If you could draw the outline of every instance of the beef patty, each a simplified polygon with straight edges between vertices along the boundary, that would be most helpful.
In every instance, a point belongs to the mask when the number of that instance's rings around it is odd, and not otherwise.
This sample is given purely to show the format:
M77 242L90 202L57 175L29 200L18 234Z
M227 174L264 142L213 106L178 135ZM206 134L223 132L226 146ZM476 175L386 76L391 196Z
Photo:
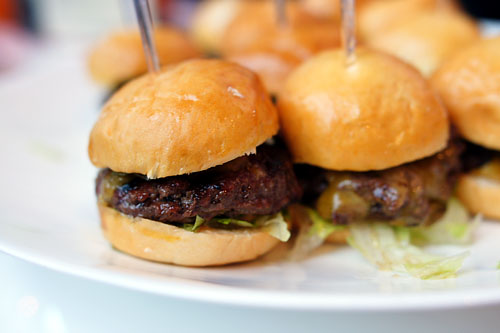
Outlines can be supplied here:
M290 158L285 149L265 144L258 147L256 154L240 157L223 165L188 175L183 175L150 180L138 175L117 174L106 168L100 172L96 182L97 195L110 206L123 213L135 217L141 217L162 222L187 223L197 216L209 219L217 216L236 217L240 218L244 215L265 215L277 213L290 203L300 198L301 190L294 173Z
M309 166L301 165L296 167L296 172L304 191L304 200L310 204L315 205L320 215L326 219L330 219L336 224L347 224L357 221L378 220L388 221L393 224L410 226L431 224L441 217L446 208L446 203L453 191L460 169L460 155L463 149L463 144L456 140L452 140L446 149L433 156L414 162L381 171L359 172L335 172Z

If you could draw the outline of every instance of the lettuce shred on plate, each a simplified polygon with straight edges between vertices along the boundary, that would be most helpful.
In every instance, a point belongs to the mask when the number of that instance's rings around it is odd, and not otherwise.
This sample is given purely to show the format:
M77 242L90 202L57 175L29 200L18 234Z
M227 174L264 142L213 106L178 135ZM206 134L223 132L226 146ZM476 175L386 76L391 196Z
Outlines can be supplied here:
M468 210L461 204L459 200L455 198L451 198L448 203L446 212L442 218L431 226L425 227L418 227L410 229L412 243L419 245L432 244L459 244L457 245L470 244L472 241L473 235L479 224L481 218L478 216L471 221L470 220Z
M329 221L323 218L314 210L303 206L295 205L294 210L293 208L295 214L304 215L300 217L300 228L290 255L290 259L295 260L299 260L305 257L315 249L322 245L329 235L334 232L347 229L345 228L347 227L334 225Z
M402 273L407 273L415 277L423 279L440 279L452 277L462 265L464 259L468 256L468 252L452 256L440 256L428 254L421 249L410 242L411 238L409 228L394 227L381 223L371 223L369 224L355 224L350 227L350 236L348 239L349 244L360 251L365 258L382 270L387 270Z
M306 231L300 230L294 248L295 253L293 257L298 258L311 251L322 244L327 237L333 232L348 229L349 233L348 243L354 248L360 251L363 256L380 269L406 274L423 279L441 279L453 277L460 268L469 252L466 252L451 256L441 256L428 254L418 246L432 244L469 244L472 240L473 234L479 223L480 218L476 218L471 222L467 211L457 199L451 198L447 206L447 210L442 218L429 227L395 227L383 222L370 221L369 223L354 223L348 227L336 226L320 217L316 211L305 207L309 221L309 226Z
M288 225L281 212L273 215L260 217L251 222L237 219L217 217L210 220L210 222L214 222L223 226L230 226L244 228L257 228L265 232L283 242L287 242L291 235L288 229ZM195 232L207 221L199 216L197 216L194 224L185 224L184 229Z
M457 199L453 198L448 203L447 210L442 218L429 227L410 228L406 227L393 227L383 223L355 224L349 227L350 235L348 241L351 246L357 249L372 263L380 269L409 274L422 279L441 279L453 277L460 268L469 253L465 252L451 256L441 256L428 254L416 245L437 244L466 244L471 242L473 234L479 223L478 217L471 224L467 211Z

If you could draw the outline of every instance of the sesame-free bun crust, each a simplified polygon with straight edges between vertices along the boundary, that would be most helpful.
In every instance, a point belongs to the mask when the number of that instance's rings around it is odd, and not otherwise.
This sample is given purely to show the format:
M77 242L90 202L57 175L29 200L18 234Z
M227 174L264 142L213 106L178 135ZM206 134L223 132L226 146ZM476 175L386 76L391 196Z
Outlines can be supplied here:
M423 13L379 35L368 41L368 45L372 47L399 57L418 68L425 76L429 76L443 63L456 52L471 44L480 38L480 33L477 24L465 15L449 11L437 11L435 12Z
M88 59L88 65L92 78L96 81L105 85L113 86L147 72L147 67L140 35L138 30L125 30L112 33L105 39L95 46L91 52ZM172 27L166 26L160 26L155 28L154 35L158 57L161 65L167 65L179 62L183 60L199 56L199 52L188 39L183 32Z
M332 170L342 170L361 171L384 169L429 156L445 148L449 134L449 127L447 113L421 75L417 70L393 57L374 51L358 48L355 62L347 66L343 50L326 51L299 66L289 77L279 98L278 105L283 134L296 162L309 164Z
M150 178L158 178L201 171L255 151L256 147L277 133L279 125L277 112L262 84L256 75L247 69L234 63L218 60L190 60L163 70L157 74L147 74L132 81L117 92L105 105L100 116L91 133L89 144L89 156L94 165L101 168L109 168L116 172L145 174Z
M432 79L432 83L441 96L449 111L453 122L463 137L477 144L493 149L500 150L500 37L482 40L459 52L446 62L435 74Z
M202 227L198 232L191 232L178 227L142 218L132 218L99 203L99 208L102 229L105 236L116 249L137 257L154 261L186 266L210 266L221 265L252 260L269 251L280 241L264 232L253 230L219 230Z
M457 195L461 201L471 212L480 214L489 218L500 219L500 182L473 174L467 174L462 176L459 180L457 188Z

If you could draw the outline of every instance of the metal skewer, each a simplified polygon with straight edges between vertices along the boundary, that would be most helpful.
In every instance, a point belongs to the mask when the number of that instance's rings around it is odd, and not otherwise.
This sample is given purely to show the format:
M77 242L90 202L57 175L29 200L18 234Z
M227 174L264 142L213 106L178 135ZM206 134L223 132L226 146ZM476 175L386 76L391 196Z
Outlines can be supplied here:
M356 61L355 52L356 47L355 24L355 0L341 0L342 14L342 46L345 52L346 56L347 65L350 65Z
M280 26L284 26L287 24L286 7L286 0L275 0L276 10L276 14L277 22Z
M153 31L152 24L152 18L148 0L133 0L136 13L144 50L148 69L151 72L155 72L159 71L160 67L155 44Z

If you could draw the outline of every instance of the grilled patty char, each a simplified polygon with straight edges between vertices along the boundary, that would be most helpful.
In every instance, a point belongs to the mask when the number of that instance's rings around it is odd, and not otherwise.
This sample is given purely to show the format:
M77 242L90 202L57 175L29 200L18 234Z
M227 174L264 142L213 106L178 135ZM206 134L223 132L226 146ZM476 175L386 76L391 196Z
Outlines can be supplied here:
M338 172L302 165L296 167L297 176L304 190L304 201L316 206L320 215L327 219L331 219L334 224L349 224L356 221L377 220L387 221L394 224L410 226L431 224L441 217L445 210L447 201L452 194L460 169L460 155L463 149L463 144L456 140L452 140L446 149L428 158L381 171L361 172Z
M123 184L114 187L112 192L106 200L108 205L125 214L135 217L141 217L161 222L182 223L191 222L197 215L207 219L217 216L238 217L245 215L265 215L277 213L288 204L299 199L301 195L301 190L293 171L292 163L286 151L282 148L265 144L258 147L256 154L241 157L225 164L208 170L186 175L176 176L150 180L138 175L127 175ZM97 181L97 195L101 195L109 188L110 184L117 174L108 169L100 171Z

